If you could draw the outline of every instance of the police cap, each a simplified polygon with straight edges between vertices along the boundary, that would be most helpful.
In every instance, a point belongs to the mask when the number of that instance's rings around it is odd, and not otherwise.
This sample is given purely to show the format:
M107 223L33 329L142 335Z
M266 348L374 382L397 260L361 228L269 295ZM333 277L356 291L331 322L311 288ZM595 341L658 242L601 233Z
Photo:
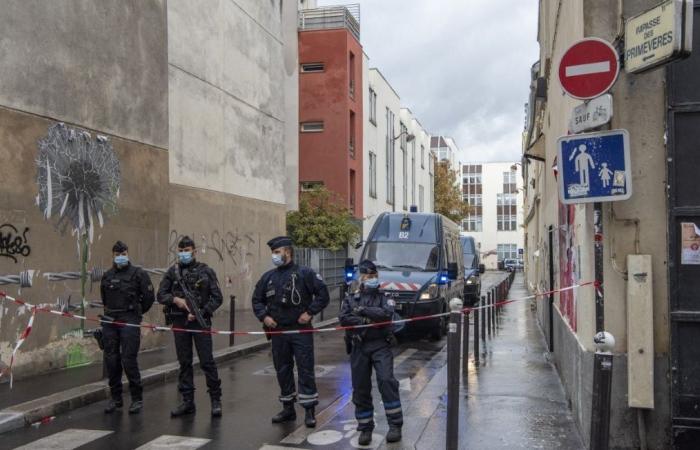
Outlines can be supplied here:
M362 274L377 274L377 270L376 266L372 261L368 260L363 260L359 265L359 272Z
M274 238L267 242L267 244L270 248L273 251L279 248L284 247L293 247L293 242L291 238L287 236L279 236Z
M128 246L123 242L119 240L113 245L112 250L112 252L117 253L121 253L128 250Z

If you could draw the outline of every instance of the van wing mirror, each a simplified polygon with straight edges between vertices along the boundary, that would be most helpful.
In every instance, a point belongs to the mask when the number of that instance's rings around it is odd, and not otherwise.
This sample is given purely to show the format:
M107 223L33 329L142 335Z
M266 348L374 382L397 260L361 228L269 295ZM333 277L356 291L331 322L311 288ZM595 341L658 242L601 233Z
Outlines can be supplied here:
M458 278L459 268L457 263L453 262L452 263L448 263L447 270L448 268L448 279L452 280L456 280Z
M479 264L478 269L480 274L484 274L485 272L485 265L483 264Z

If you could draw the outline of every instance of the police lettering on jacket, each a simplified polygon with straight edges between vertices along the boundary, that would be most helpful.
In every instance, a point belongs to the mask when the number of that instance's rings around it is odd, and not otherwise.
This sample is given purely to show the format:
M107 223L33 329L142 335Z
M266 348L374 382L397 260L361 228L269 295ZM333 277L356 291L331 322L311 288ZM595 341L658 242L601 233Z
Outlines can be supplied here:
M100 288L106 314L112 316L130 316L139 317L150 309L155 300L153 286L147 274L141 269L130 264L124 268L112 268L105 273L101 281Z
M321 312L328 304L330 299L327 288L321 277L310 268L293 264L273 269L265 273L258 282L254 290L252 302L255 315L261 322L268 315L274 319L280 328L298 328L303 327L298 323L299 316L305 312L313 316Z

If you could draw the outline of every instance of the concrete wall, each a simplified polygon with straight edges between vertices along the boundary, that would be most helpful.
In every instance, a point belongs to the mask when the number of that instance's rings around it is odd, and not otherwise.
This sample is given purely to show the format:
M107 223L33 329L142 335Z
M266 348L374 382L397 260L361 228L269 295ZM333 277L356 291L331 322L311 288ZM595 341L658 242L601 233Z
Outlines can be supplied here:
M611 446L621 448L639 446L633 411L627 407L626 353L628 349L627 335L625 261L628 254L651 254L653 263L653 285L656 406L647 416L647 436L651 448L665 448L668 443L670 419L668 358L669 342L667 282L665 159L664 131L665 125L664 70L656 70L645 74L631 75L622 72L612 92L614 99L612 128L626 128L631 134L631 147L633 195L631 199L604 205L604 243L605 329L616 337L611 430L612 434ZM544 289L548 284L548 226L555 226L554 245L555 287L564 287L578 282L594 280L593 265L592 205L580 205L564 208L558 204L557 184L551 169L556 153L556 140L567 133L571 110L578 102L563 94L556 73L562 53L575 41L585 36L594 36L613 41L618 31L618 11L606 0L561 1L541 1L540 16L541 75L548 80L547 103L538 115L538 130L543 133L546 163L531 162L529 166L526 215L530 217L527 227L528 282L531 289ZM592 337L595 332L594 289L583 288L573 292L556 295L555 357L583 435L587 441L590 425L590 388L592 384ZM654 1L624 1L624 16L629 17L653 5ZM541 321L545 318L545 302L540 302L538 314ZM633 224L638 219L639 229ZM634 244L638 232L639 242Z

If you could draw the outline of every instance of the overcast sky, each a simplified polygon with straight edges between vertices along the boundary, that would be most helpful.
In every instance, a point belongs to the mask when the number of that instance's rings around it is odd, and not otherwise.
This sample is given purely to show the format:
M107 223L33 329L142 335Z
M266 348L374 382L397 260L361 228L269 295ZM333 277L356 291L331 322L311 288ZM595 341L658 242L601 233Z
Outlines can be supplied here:
M537 30L537 0L353 0L345 3L332 0L318 0L319 6L353 3L361 4L361 42L370 59L370 67L378 67L400 95L403 105L409 107L431 134L452 136L461 150L460 161L520 161L525 102L529 93L530 67L538 59Z

